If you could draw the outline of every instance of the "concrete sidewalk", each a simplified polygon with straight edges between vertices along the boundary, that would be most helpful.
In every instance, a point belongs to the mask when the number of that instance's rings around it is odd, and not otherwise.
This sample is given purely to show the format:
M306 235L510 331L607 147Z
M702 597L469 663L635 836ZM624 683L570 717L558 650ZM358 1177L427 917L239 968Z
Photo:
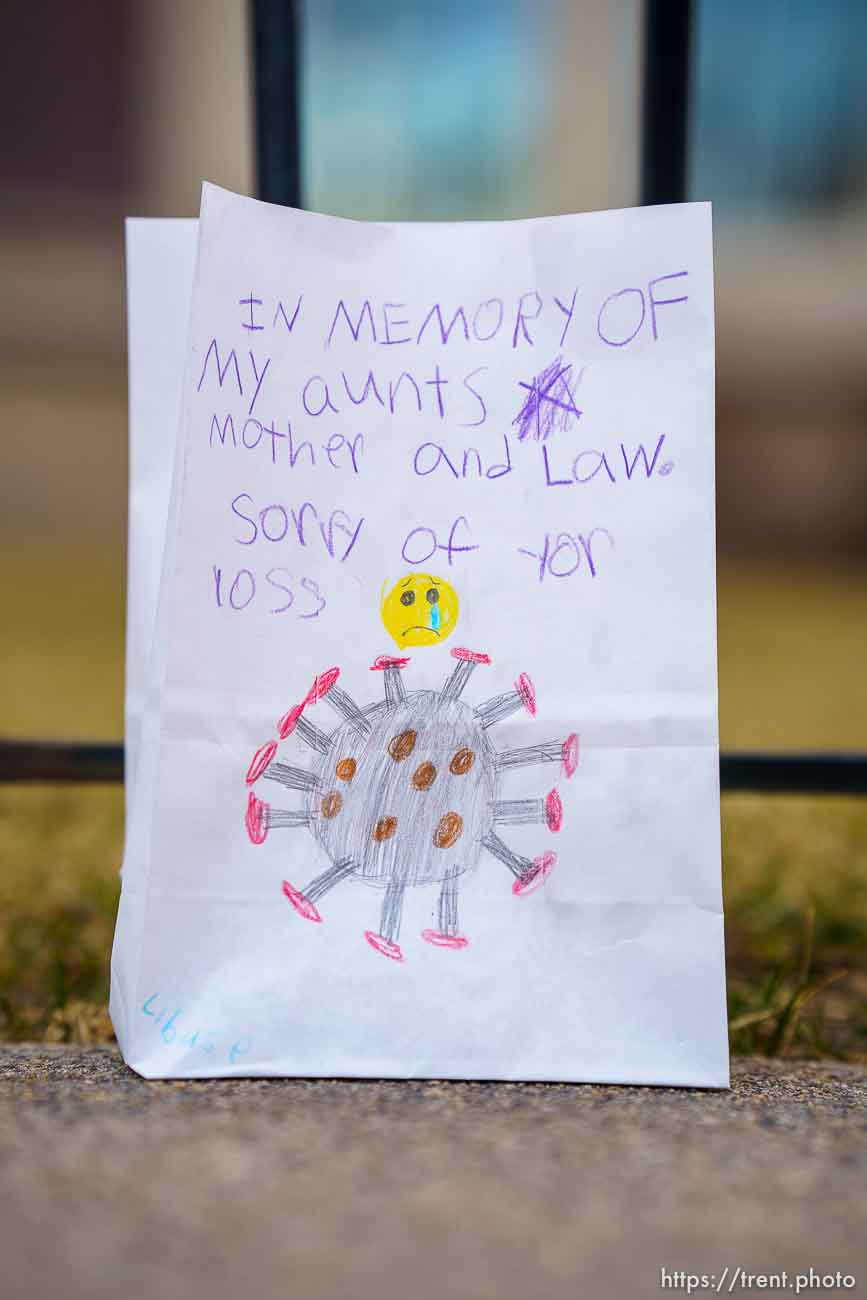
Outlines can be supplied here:
M127 1071L115 1050L9 1046L0 1049L1 1293L8 1300L62 1297L72 1300L281 1297L291 1300L488 1299L658 1296L661 1268L723 1277L726 1293L737 1267L750 1274L788 1272L791 1294L796 1274L848 1273L857 1279L853 1289L822 1288L822 1295L863 1295L867 1286L864 1204L867 1187L867 1072L851 1065L735 1060L730 1093L600 1086L308 1081L147 1082ZM730 1294L753 1293L738 1274Z

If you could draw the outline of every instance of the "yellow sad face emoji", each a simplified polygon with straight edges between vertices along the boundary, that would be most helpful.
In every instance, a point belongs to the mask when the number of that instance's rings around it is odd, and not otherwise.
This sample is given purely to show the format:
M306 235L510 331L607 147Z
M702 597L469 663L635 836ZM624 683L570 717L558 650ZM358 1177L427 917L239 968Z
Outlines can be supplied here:
M381 604L381 614L384 625L397 646L401 648L434 645L444 641L453 631L458 620L459 602L454 588L441 578L425 573L411 573L405 575L384 595Z

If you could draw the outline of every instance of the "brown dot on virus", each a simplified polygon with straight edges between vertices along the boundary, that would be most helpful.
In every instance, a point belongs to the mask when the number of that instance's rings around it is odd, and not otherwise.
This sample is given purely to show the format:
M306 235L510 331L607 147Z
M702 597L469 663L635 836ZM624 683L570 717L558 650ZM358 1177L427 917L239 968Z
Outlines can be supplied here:
M436 848L449 848L456 842L463 832L463 821L460 815L450 810L441 818L434 833L433 842Z
M412 783L415 788L419 790L425 790L429 789L436 779L436 766L427 760L418 766L412 776Z
M415 730L409 729L392 738L388 745L388 752L395 762L404 761L412 752L415 746L417 735Z
M455 752L450 761L449 769L453 775L465 775L472 767L475 760L475 754L470 748L462 747Z
M344 781L351 781L356 773L357 765L355 758L347 757L338 761L335 771L338 778Z
M392 816L386 816L379 819L376 824L373 831L373 837L375 841L381 842L391 838L394 834L397 828L397 819Z
M324 818L329 819L333 818L340 812L343 800L340 794L336 791L332 791L325 795L321 802L321 813Z

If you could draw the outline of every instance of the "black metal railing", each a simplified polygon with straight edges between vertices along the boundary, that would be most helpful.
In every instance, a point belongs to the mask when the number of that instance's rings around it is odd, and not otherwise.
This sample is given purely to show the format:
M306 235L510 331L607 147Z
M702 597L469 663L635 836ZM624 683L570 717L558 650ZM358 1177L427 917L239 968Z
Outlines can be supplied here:
M836 794L867 794L867 755L843 753L741 753L722 753L720 760L720 781L723 792L761 791L767 793ZM118 783L124 778L124 753L122 744L44 741L7 741L0 741L0 783Z

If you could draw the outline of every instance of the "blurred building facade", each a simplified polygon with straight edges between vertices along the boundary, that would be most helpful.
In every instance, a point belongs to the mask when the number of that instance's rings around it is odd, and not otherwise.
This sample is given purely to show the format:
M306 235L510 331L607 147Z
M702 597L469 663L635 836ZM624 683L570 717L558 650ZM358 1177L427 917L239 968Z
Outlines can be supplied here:
M122 216L194 215L202 178L253 194L252 80L245 0L76 0L14 0L5 15L8 70L1 126L0 266L6 290L0 324L0 405L5 433L1 528L82 529L118 538L126 508ZM719 519L720 546L798 555L867 553L867 403L865 253L867 226L867 76L864 58L867 8L855 0L698 0L693 82L692 195L715 202L718 307ZM636 0L305 0L302 9L302 133L306 206L373 220L502 218L631 205L638 201L642 4Z

